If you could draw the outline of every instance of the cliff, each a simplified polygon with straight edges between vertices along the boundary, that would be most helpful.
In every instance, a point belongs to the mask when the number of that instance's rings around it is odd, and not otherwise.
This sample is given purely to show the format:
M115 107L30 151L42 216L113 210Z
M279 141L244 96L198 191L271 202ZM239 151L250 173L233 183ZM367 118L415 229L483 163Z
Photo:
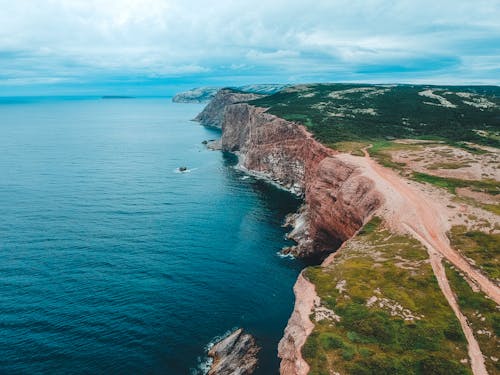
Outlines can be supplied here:
M239 167L253 174L272 181L295 194L304 197L304 203L298 212L289 216L286 224L294 227L288 236L297 242L296 246L284 250L298 257L314 257L323 258L328 254L336 250L342 242L353 236L383 203L383 197L375 188L375 183L364 175L358 166L342 159L332 150L322 145L302 126L267 113L265 109L253 106L243 102L253 98L247 94L235 93L229 90L221 90L196 119L203 123L222 127L222 150L236 153L239 157ZM315 300L314 288L301 275L294 289L296 296L296 305L279 346L279 354L282 374L307 374L309 367L302 357L301 350L312 328L308 316L311 309L310 302Z
M214 98L209 102L202 112L195 117L194 121L198 121L203 125L212 127L221 128L224 116L224 111L226 107L234 103L252 100L261 97L260 95L248 93L235 92L230 89L223 89L218 91Z
M304 196L304 205L298 213L289 217L288 223L294 228L288 236L296 241L297 245L287 250L298 257L321 256L333 251L344 241L353 235L382 203L382 197L374 188L374 183L363 175L359 168L338 158L334 152L316 141L304 127L269 114L263 109L244 103L226 105L221 117L222 123L222 150L236 152L240 158L240 166L250 172L271 180L298 195ZM232 102L226 98L232 94L222 93L227 97L221 102Z
M322 258L336 250L342 242L343 250L328 257L319 268L311 267L300 275L294 288L296 299L294 310L278 348L281 374L296 375L328 370L332 373L347 373L357 366L384 372L394 372L394 363L405 373L427 372L437 364L441 373L468 373L468 362L474 374L486 374L484 353L491 352L490 343L477 340L467 320L476 319L467 306L460 306L447 278L447 270L441 259L446 259L467 278L465 284L474 285L493 301L500 301L498 287L450 246L447 236L452 221L468 224L460 219L472 206L456 207L450 204L452 195L406 179L394 171L383 167L371 158L367 150L368 141L358 150L364 157L338 153L322 145L304 127L271 114L267 104L274 102L276 108L285 106L280 96L253 101L267 108L250 105L230 91L222 92L210 115L218 120L223 132L221 146L223 150L236 153L239 157L239 167L255 175L269 180L304 198L304 203L298 212L287 217L287 224L294 228L288 235L298 243L287 251L297 256ZM408 350L406 361L400 363L399 340L378 348L389 360L381 365L375 354L371 360L355 354L347 361L341 348L347 348L352 340L346 332L368 337L375 342L379 340L370 323L363 325L353 324L351 313L361 309L367 317L376 309L377 317L391 324L399 320L418 320L425 329L417 334L440 350ZM335 347L322 347L317 341L323 332L339 340ZM405 325L397 329L398 336L415 337L415 325ZM484 222L493 221L488 212L478 209L473 212ZM357 303L356 310L346 309L346 304ZM312 109L311 102L305 100L299 103ZM357 231L378 212L363 231ZM454 325L454 335L449 336L449 325ZM332 324L314 324L325 319ZM415 276L422 278L416 288ZM491 324L482 319L481 327ZM337 311L338 301L345 307ZM466 319L460 308L470 314ZM381 300L375 307L372 302ZM393 301L388 295L398 297ZM304 94L301 98L312 98Z

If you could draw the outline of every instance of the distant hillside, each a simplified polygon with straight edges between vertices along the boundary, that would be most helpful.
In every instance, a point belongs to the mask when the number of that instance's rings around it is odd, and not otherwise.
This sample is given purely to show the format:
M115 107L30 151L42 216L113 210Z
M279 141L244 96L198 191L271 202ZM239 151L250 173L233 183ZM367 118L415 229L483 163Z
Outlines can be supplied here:
M319 84L290 86L275 94L252 101L253 105L269 108L268 112L288 120L295 121L308 127L321 142L334 146L337 142L354 141L369 141L394 138L437 138L452 142L462 142L466 141L500 147L500 86L441 86L403 85Z
M222 87L201 87L189 90L185 92L179 93L172 98L173 102L180 103L202 103L210 101ZM278 84L257 84L255 85L249 85L233 87L227 87L234 90L246 93L251 93L265 95L269 95L274 94L287 87L290 85Z
M220 89L219 87L199 87L201 88L196 88L177 94L173 97L172 101L178 103L202 103L210 101Z

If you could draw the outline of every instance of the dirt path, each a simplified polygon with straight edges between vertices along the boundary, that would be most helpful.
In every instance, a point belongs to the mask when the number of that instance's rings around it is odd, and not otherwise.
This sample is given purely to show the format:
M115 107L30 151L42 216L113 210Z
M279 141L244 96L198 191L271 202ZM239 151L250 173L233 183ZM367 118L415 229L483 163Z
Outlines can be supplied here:
M500 306L500 289L490 280L475 268L455 250L451 248L447 235L447 227L440 212L441 207L419 191L411 186L395 172L387 168L381 166L370 158L365 150L365 155L371 168L377 175L391 186L404 198L408 209L416 213L413 222L408 222L403 215L398 215L401 220L401 223L409 227L429 244L432 250L440 254L447 259L458 269L467 275L482 291Z
M436 277L441 290L458 319L467 341L468 345L468 354L470 359L472 371L476 375L486 375L488 374L485 366L484 359L480 348L471 328L468 323L467 318L462 313L456 300L455 296L450 287L442 261L442 257L433 250L432 246L423 238L412 230L409 226L408 230L428 248L431 266Z
M440 206L418 190L410 185L392 170L383 167L371 159L366 150L364 150L367 163L371 174L392 191L397 192L399 200L393 220L397 221L403 228L409 231L427 247L429 253L431 264L441 290L457 317L460 323L468 343L468 353L470 358L472 371L476 375L483 375L487 374L482 353L465 316L461 312L455 297L449 284L442 261L443 257L447 259L478 285L481 290L498 304L500 304L500 291L498 287L473 267L456 251L451 248L446 234L447 228L446 223L440 212Z

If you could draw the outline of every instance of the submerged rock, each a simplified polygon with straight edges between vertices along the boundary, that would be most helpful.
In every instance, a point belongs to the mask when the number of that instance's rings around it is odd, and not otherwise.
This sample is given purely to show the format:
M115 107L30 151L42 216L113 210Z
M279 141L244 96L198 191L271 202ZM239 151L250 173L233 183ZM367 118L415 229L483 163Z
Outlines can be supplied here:
M255 340L251 334L244 333L242 329L238 329L227 337L215 344L208 353L209 357L213 358L213 363L207 375L249 375L253 373L257 365L257 354L260 349L256 344Z

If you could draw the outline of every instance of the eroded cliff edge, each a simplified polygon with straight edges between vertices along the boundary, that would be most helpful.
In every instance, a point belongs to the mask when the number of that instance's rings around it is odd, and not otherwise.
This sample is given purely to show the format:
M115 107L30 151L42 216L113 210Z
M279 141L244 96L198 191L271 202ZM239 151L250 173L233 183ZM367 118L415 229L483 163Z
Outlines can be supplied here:
M301 257L316 256L320 257L333 251L344 241L353 235L382 203L382 195L376 191L374 182L363 175L361 170L355 165L344 161L337 157L335 153L315 140L309 132L302 126L266 113L265 109L252 106L246 103L226 105L222 119L222 149L239 154L240 166L250 172L271 180L294 193L304 197L304 204L299 212L289 218L288 222L293 228L289 236L298 244L289 250L293 255Z
M193 120L200 122L202 125L217 128L221 128L224 120L225 109L226 107L235 103L256 99L262 97L261 95L250 93L237 92L230 89L222 89L217 92L213 98L202 111Z

